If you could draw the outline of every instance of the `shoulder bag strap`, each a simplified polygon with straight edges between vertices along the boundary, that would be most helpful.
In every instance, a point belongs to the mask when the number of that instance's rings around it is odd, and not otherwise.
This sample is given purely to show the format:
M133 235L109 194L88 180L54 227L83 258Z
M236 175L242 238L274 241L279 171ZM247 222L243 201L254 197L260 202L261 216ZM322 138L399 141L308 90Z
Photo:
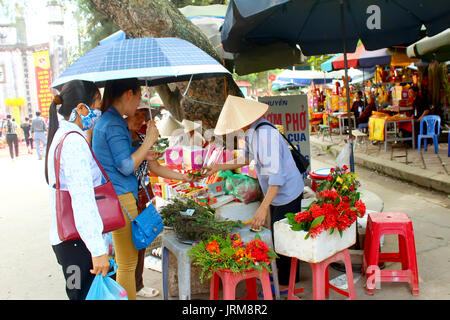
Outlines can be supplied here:
M62 148L63 143L65 139L69 134L74 133L79 134L85 140L88 145L92 155L107 182L111 181L110 180L103 168L100 164L91 147L88 142L84 136L84 135L79 132L75 131L71 131L64 134L62 138L58 144L55 149L54 159L55 175L56 180L55 184L55 188L58 189L60 188L60 182L59 178L60 170L60 159Z
M277 130L278 133L283 136L283 137L288 143L291 147L292 149L299 153L301 152L289 141L287 137L278 130L275 126L270 123L266 122L264 122L259 124L255 127L255 131L260 127L264 125L270 126L276 130Z

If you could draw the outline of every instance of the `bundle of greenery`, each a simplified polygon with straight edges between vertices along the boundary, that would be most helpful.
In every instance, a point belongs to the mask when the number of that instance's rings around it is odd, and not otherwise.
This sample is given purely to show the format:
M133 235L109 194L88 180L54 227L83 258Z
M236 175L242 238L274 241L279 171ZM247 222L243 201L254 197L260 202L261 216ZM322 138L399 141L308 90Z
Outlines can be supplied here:
M159 213L163 219L163 224L168 227L173 227L179 240L184 241L199 241L207 239L212 234L223 234L230 233L232 229L244 227L241 221L219 221L214 218L215 209L208 206L203 206L189 199L172 199L171 203L161 208Z

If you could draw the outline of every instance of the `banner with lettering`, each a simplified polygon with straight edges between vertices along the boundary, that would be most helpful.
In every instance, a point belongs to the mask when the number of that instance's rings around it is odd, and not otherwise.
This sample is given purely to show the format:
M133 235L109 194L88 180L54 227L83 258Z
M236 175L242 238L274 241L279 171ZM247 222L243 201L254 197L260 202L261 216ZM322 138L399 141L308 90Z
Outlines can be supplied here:
M292 95L288 96L274 96L258 97L259 102L269 104L269 109L263 117L274 125L282 125L284 130L284 134L293 145L298 148L303 155L309 159L311 154L310 147L310 143L308 111L308 100L307 95ZM305 179L308 175L309 169L302 175Z
M51 105L53 95L52 94L51 84L50 67L49 50L45 50L33 53L35 70L35 75L36 79L37 89L38 107L43 117L48 118L49 109L50 103Z

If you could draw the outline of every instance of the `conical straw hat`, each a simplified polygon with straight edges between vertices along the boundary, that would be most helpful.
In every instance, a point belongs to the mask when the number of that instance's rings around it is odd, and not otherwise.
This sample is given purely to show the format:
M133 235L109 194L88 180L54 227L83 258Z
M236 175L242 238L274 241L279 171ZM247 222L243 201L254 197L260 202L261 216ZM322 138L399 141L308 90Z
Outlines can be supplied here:
M269 107L267 104L261 103L256 101L235 96L229 95L226 100L218 119L214 132L215 135L226 135L241 129L251 124L263 116L268 111Z
M184 128L185 133L187 133L196 129L202 126L199 123L195 122L185 119L183 119L182 122L182 124Z
M165 116L167 117L163 117L163 119L156 124L159 132L161 136L171 136L175 134L177 134L176 130L180 129L184 128L183 127L177 120L170 116Z

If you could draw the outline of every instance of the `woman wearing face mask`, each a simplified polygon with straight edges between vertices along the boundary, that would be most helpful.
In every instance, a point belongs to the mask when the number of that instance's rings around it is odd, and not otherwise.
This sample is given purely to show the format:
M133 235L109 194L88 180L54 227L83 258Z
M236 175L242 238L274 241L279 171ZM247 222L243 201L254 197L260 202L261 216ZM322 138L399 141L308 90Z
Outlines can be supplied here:
M79 135L74 133L67 135L61 151L60 166L60 178L61 188L70 192L75 224L81 239L72 241L60 241L57 230L55 192L54 185L56 181L54 163L54 156L55 150L63 136L70 131L74 131L82 133L92 128L100 113L101 96L99 90L93 83L84 81L72 81L64 85L59 95L55 96L50 108L48 140L47 144L45 168L45 176L49 185L50 197L50 205L52 213L52 221L50 233L50 241L58 262L62 267L67 284L66 291L70 300L84 300L95 276L101 273L105 276L108 271L109 263L105 245L102 234L103 225L95 199L94 188L102 183L102 174L90 151L88 143ZM58 121L57 112L63 116L64 120ZM74 271L79 281L73 282Z
M92 146L97 157L111 181L122 205L133 219L138 215L137 205L136 201L138 196L138 182L134 172L144 160L153 160L153 153L149 151L152 146L158 139L159 133L154 123L150 120L147 126L146 136L140 147L135 150L132 149L132 140L127 123L123 116L133 117L141 101L141 88L136 78L106 81L102 104L103 113L96 125L93 132ZM138 259L138 251L134 246L131 233L131 222L126 212L123 212L127 226L112 232L116 260L118 267L115 280L127 291L129 300L136 300L135 271Z

